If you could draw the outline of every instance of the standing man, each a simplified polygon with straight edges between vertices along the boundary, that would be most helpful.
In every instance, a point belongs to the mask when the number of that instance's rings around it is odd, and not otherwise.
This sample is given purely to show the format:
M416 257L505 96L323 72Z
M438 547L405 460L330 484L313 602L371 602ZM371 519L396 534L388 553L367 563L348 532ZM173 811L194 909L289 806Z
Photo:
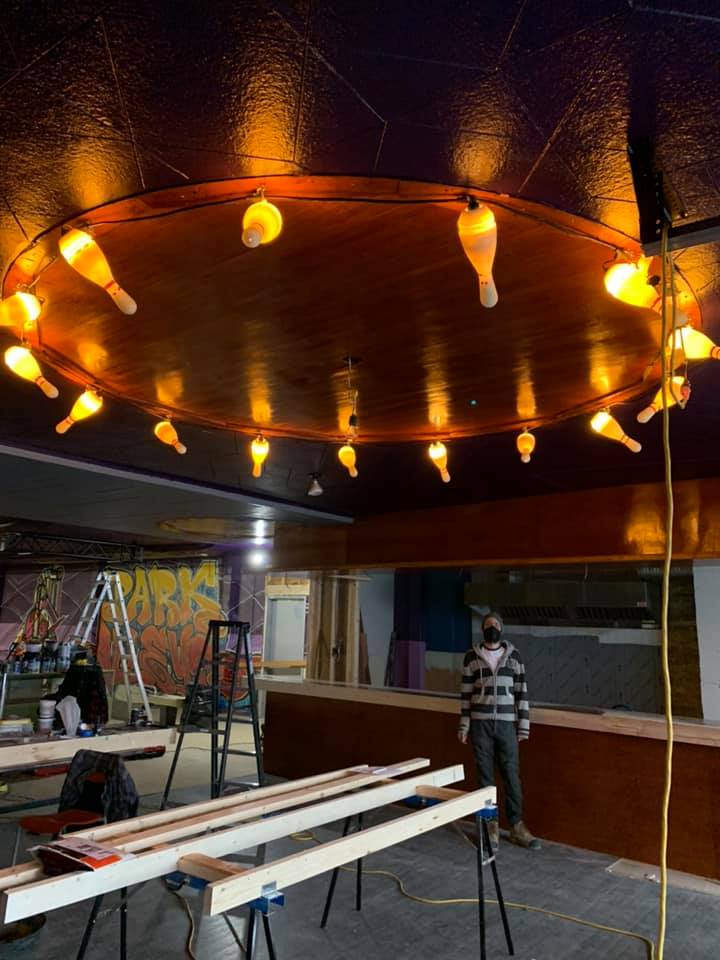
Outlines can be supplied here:
M519 766L519 742L529 738L529 706L524 667L518 652L509 641L502 639L503 621L498 613L490 612L482 620L483 642L475 645L466 653L463 666L461 692L461 716L458 737L465 745L469 733L475 757L479 787L491 786L495 783L494 766L496 759L505 788L506 814L511 827L509 837L512 842L532 850L540 849L540 843L532 835L522 821L522 795ZM497 819L489 823L490 840L495 849L499 844L499 825Z

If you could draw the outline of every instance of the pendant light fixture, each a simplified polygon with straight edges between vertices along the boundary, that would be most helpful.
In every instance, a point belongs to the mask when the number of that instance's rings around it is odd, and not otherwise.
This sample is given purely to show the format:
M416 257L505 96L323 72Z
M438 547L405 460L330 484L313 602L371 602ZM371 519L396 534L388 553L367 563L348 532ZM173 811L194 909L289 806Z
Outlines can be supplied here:
M480 303L487 308L494 307L498 301L498 295L492 273L497 243L497 227L494 214L488 206L479 202L475 197L469 197L467 206L458 218L457 227L459 237L465 254L478 275Z
M61 254L68 264L85 278L99 286L107 292L121 312L128 315L135 314L138 305L119 285L114 278L109 265L99 245L89 232L74 227L62 235L58 242Z
M660 308L661 300L659 289L659 277L649 275L649 271L652 261L651 257L641 257L635 262L624 260L618 260L611 264L604 275L604 285L607 292L615 298L627 304L656 310Z
M27 380L36 384L46 397L54 399L58 397L58 389L43 376L41 369L31 351L24 343L7 349L4 355L4 361L7 367L20 378Z
M313 497L322 495L324 491L322 487L319 482L319 478L317 474L311 474L311 481L307 491L307 495Z
M19 290L0 302L0 326L7 326L17 328L20 333L29 333L35 326L35 322L41 313L41 304L37 297L31 293Z
M103 400L97 391L91 388L87 388L76 400L68 416L61 421L56 426L56 432L60 434L64 434L76 423L93 415L99 411L103 404Z
M357 478L359 474L356 465L356 452L354 448L350 443L345 443L338 451L338 458L340 462L348 471L350 477Z
M673 376L669 382L669 388L664 391L666 395L665 403L668 408L678 404L681 409L685 408L690 397L691 389L689 381L683 376ZM650 404L637 414L637 422L646 423L658 412L663 409L663 390L661 387Z
M184 444L180 442L177 432L170 420L166 419L155 424L154 431L155 436L163 443L173 447L177 453L183 455L187 453L187 448Z
M590 426L594 431L608 439L613 440L622 444L633 453L639 453L642 448L641 444L626 434L616 419L607 411L600 411L593 416L590 422Z
M280 210L273 204L265 200L264 194L261 190L259 199L246 209L243 219L242 241L248 248L253 248L273 242L282 233L283 219Z
M534 435L525 428L518 436L516 440L516 446L522 462L529 463L536 444L536 440Z
M429 445L428 450L429 457L438 469L443 482L448 483L451 478L447 468L448 459L446 445L441 441L434 441Z
M253 462L252 476L259 479L262 475L264 463L269 453L270 446L268 441L262 434L258 434L253 440L250 445L251 458Z

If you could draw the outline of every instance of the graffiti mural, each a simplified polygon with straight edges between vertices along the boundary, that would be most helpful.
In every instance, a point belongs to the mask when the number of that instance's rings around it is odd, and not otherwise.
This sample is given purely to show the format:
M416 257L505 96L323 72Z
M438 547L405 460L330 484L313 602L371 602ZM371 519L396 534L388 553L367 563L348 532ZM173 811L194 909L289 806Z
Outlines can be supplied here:
M159 563L116 568L120 574L131 630L136 642L144 684L156 686L162 693L184 693L186 685L192 681L202 649L209 621L223 618L220 602L218 567L217 561L204 561L194 565ZM103 668L115 670L116 683L121 682L122 674L116 642L111 642L112 628L109 611L105 605L98 637L98 660Z

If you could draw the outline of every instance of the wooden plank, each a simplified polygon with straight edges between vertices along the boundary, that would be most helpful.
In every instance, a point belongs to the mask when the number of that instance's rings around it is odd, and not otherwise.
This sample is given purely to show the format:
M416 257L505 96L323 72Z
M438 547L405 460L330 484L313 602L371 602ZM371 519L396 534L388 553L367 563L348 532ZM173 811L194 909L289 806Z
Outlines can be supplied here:
M89 749L101 752L117 752L161 746L168 747L175 743L177 735L176 728L149 728L121 732L86 738L77 737L35 740L31 739L26 742L0 746L0 771L70 760L79 749Z
M339 780L248 804L235 806L218 811L178 819L177 812L175 821L149 829L125 834L112 839L112 845L126 852L134 852L154 846L160 842L170 842L206 831L288 810L312 802L316 802L352 790L379 783L377 775L357 775Z
M476 812L489 803L496 804L496 787L486 787L440 803L424 810L379 825L247 871L241 875L211 883L205 891L205 913L215 915L267 894L268 890L279 891L289 886L318 875Z
M307 661L303 659L301 660L264 660L260 662L258 666L263 669L305 669Z
M390 767L375 767L363 766L341 769L322 774L235 794L217 799L158 812L77 832L76 836L100 842L108 842L117 838L170 823L176 823L181 819L228 809L254 805L270 798L294 795L299 791L326 784L337 784L340 790L355 788L376 782L389 775L399 776L429 767L430 761L424 757L396 763ZM3 871L0 870L0 888L2 884ZM350 780L354 781L348 786L343 786ZM364 778L364 782L355 778Z
M5 884L0 874L0 920L7 923L41 912L45 912L164 875L176 870L179 859L189 853L203 853L210 857L226 855L363 812L413 796L421 784L445 785L464 779L463 765L455 765L436 771L425 771L413 777L302 808L285 814L206 834L176 843L160 850L151 850L93 872L81 872L43 879L19 886L11 875L9 884Z
M177 866L179 870L192 876L211 882L237 875L244 872L249 868L220 859L197 853L181 857Z
M420 797L444 801L465 795L466 791L459 790L450 788L427 785L423 785L418 788L416 795Z

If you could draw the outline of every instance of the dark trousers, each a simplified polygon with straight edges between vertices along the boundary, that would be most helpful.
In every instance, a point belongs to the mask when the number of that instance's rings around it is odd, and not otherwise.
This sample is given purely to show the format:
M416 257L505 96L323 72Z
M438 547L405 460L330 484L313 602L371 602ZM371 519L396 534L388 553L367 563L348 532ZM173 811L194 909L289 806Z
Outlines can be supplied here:
M519 766L519 754L516 723L505 720L471 720L470 736L476 763L479 787L491 786L495 784L495 760L497 762L505 789L505 808L509 824L513 826L522 820L522 795Z

